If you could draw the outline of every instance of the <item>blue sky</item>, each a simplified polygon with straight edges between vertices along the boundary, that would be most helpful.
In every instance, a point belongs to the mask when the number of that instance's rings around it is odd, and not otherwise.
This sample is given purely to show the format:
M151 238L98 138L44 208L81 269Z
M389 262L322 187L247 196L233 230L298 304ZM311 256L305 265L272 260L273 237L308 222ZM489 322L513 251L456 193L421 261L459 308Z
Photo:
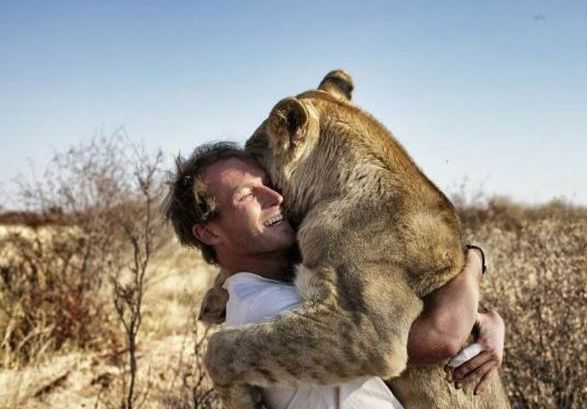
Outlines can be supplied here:
M280 98L315 87L326 72L340 66L355 77L355 102L387 125L433 181L445 190L452 191L465 180L470 193L483 189L488 195L502 194L527 203L541 203L557 196L587 206L587 7L583 1L503 1L481 2L459 1L286 1L0 1L0 203L10 207L11 181L19 172L27 173L31 163L40 172L55 151L61 151L80 140L87 140L99 130L109 133L123 125L132 139L143 140L148 147L162 147L170 159L179 152L188 153L199 143L220 139L245 140Z

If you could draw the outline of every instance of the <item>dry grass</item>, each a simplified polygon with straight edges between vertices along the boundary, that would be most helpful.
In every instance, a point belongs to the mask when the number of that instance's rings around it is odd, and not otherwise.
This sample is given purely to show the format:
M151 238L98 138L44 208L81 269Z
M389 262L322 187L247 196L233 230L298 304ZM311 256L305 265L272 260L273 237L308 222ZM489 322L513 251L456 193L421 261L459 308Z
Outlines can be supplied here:
M40 180L20 181L18 193L20 202L26 210L0 216L6 226L0 233L0 370L3 394L1 404L10 407L70 407L81 403L82 407L130 409L161 406L168 378L175 382L179 369L199 378L194 387L185 382L171 392L174 409L184 404L176 399L188 387L193 405L187 403L182 407L212 407L214 396L202 375L200 364L202 329L195 335L191 333L197 328L189 319L196 309L202 288L210 279L210 270L203 267L199 257L179 250L168 229L162 227L157 208L163 188L159 167L162 156L160 152L151 157L140 145L132 143L122 132L109 137L103 137L72 147L66 152L56 154ZM78 359L70 360L70 354L78 354ZM202 406L200 394L208 403ZM182 338L181 349L176 340Z
M587 315L587 209L578 208L559 202L532 208L514 204L505 199L493 199L487 205L461 210L470 241L481 242L491 256L492 268L482 285L484 305L497 307L504 318L507 326L506 355L503 371L504 383L515 408L582 408L587 406L587 327L584 322Z
M584 323L587 311L587 210L557 202L534 208L517 205L503 199L494 199L485 204L460 208L468 240L483 245L490 256L491 268L483 282L484 306L498 308L507 323L506 359L503 370L504 382L514 408L581 408L587 406L587 347L587 328ZM167 231L165 243L155 254L144 303L145 310L143 331L139 336L139 363L140 371L137 388L143 400L141 407L178 409L214 407L214 403L206 403L209 386L199 372L201 367L193 339L201 339L203 328L195 325L192 318L203 293L213 278L215 271L203 263L197 252L182 249ZM120 393L126 369L124 351L109 349L99 351L74 347L61 352L49 353L23 367L0 370L0 408L119 408ZM99 297L108 297L108 291L102 291Z
M0 235L0 313L1 355L0 367L16 367L39 361L52 352L62 350L95 348L116 343L116 339L106 305L108 300L103 296L101 277L104 253L86 251L96 241L87 239L82 230L72 226L37 227L33 228L11 226L3 229Z
M144 400L141 408L208 408L214 405L194 405L194 393L206 394L210 388L205 379L199 379L202 368L200 360L202 344L199 353L195 353L195 339L201 340L207 329L196 324L193 318L203 294L214 278L215 270L204 263L197 252L180 248L178 244L167 231L168 242L156 252L151 278L145 296L144 328L139 337L138 359L140 370L137 389ZM103 345L99 348L70 348L43 354L27 364L16 367L0 369L0 409L29 408L33 409L62 408L119 408L120 395L124 380L124 375L128 370L124 348L119 345ZM99 292L106 305L111 307L110 292L106 290Z

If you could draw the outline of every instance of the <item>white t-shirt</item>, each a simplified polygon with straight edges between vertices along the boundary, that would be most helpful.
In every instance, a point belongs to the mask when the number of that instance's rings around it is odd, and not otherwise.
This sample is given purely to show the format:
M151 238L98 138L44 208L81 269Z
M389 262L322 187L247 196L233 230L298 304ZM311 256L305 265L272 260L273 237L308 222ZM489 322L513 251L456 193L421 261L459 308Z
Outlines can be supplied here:
M296 388L290 387L274 387L262 389L264 400L272 409L404 409L401 404L379 377L362 377L340 385L317 386L311 385ZM249 272L241 272L230 276L225 282L224 286L230 294L226 309L226 318L225 325L232 327L267 320L284 311L293 309L300 305L301 301L294 284L268 279Z

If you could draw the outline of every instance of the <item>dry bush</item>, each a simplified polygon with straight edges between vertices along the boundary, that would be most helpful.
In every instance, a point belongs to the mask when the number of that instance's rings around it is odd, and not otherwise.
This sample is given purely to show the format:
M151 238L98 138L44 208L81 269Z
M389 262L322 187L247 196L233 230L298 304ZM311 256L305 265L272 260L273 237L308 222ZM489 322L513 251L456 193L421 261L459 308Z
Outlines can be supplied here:
M152 333L144 336L140 332L145 306L148 321L165 320L167 316L151 317L153 306L144 305L153 256L166 266L168 272L200 266L202 260L193 254L194 261L188 264L185 254L170 267L158 254L161 244L171 237L159 218L161 153L150 155L127 139L123 133L107 138L100 138L84 143L56 156L40 180L20 183L20 202L24 207L23 211L0 214L0 338L3 361L0 365L3 375L28 374L27 368L51 366L56 352L69 353L69 349L100 349L100 354L83 354L95 364L96 375L84 387L96 392L94 407L117 408L148 408L161 406L205 409L218 407L215 393L203 372L202 361L203 338L196 335L194 349L183 363L180 381L168 389L161 380L176 369L169 364L175 359L167 339L155 340ZM26 391L14 394L13 401L23 405L58 402L63 389L80 387L75 382L89 375L72 366L64 383L54 388L52 379L35 379ZM158 357L151 355L150 347L160 343ZM150 359L163 359L164 363L151 366ZM151 322L150 328L159 327Z
M114 338L109 324L106 304L94 291L101 285L99 277L80 273L95 269L95 262L84 252L88 242L75 228L63 227L49 230L22 231L12 229L1 241L0 256L2 263L0 267L0 334L2 338L2 367L9 367L19 363L24 364L35 360L45 352L59 350L67 347L90 348L102 343L112 342Z
M158 204L162 195L163 184L160 178L161 173L162 155L161 151L153 157L146 154L143 149L136 148L133 159L134 169L133 173L136 186L136 193L133 198L128 198L134 210L132 217L125 217L118 221L124 232L124 237L130 245L131 261L122 269L115 270L111 277L114 304L118 319L122 326L128 351L129 369L128 376L123 388L123 399L119 408L128 409L139 408L146 398L148 392L143 390L141 398L135 389L138 375L137 355L138 337L143 317L143 303L147 274L150 270L150 263L152 254L161 243L157 239L157 232L161 230L161 219L158 215ZM127 273L129 279L125 280L121 277L123 272Z
M55 156L40 180L19 182L19 202L29 214L38 215L28 228L11 228L2 239L0 270L0 340L2 340L3 366L12 366L37 360L43 352L60 350L69 345L84 348L92 347L107 348L116 343L115 324L104 286L109 276L133 262L133 244L130 233L144 225L143 182L137 168L136 146L120 131L113 136L97 138L88 143L83 143ZM43 221L51 221L48 226Z
M587 327L584 322L587 315L587 210L558 201L540 207L526 207L512 203L506 199L496 198L481 206L461 208L461 213L470 241L480 242L489 252L493 267L483 284L484 305L497 307L506 322L506 357L503 370L504 383L514 408L587 408Z

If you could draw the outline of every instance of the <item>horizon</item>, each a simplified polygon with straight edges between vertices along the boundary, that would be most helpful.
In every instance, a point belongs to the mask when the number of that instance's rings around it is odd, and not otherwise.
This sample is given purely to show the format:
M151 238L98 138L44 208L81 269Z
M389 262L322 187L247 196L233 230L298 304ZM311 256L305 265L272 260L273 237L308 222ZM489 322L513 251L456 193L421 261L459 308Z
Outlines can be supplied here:
M253 4L200 2L96 3L27 1L0 5L0 94L0 135L1 139L0 208L19 209L13 201L14 179L19 172L30 177L31 169L42 172L54 152L61 152L100 133L110 134L123 127L132 141L143 141L148 149L162 148L169 162L178 153L189 154L196 145L207 141L228 139L243 143L280 99L315 87L328 71L341 67L351 74L355 83L354 102L388 127L431 180L447 194L457 193L464 182L465 195L504 196L519 204L539 205L557 199L581 206L587 205L587 41L585 6L579 1L554 1L478 4L455 0L440 3L367 1L360 5L350 1L337 2L334 8L328 1L283 3L260 1Z

